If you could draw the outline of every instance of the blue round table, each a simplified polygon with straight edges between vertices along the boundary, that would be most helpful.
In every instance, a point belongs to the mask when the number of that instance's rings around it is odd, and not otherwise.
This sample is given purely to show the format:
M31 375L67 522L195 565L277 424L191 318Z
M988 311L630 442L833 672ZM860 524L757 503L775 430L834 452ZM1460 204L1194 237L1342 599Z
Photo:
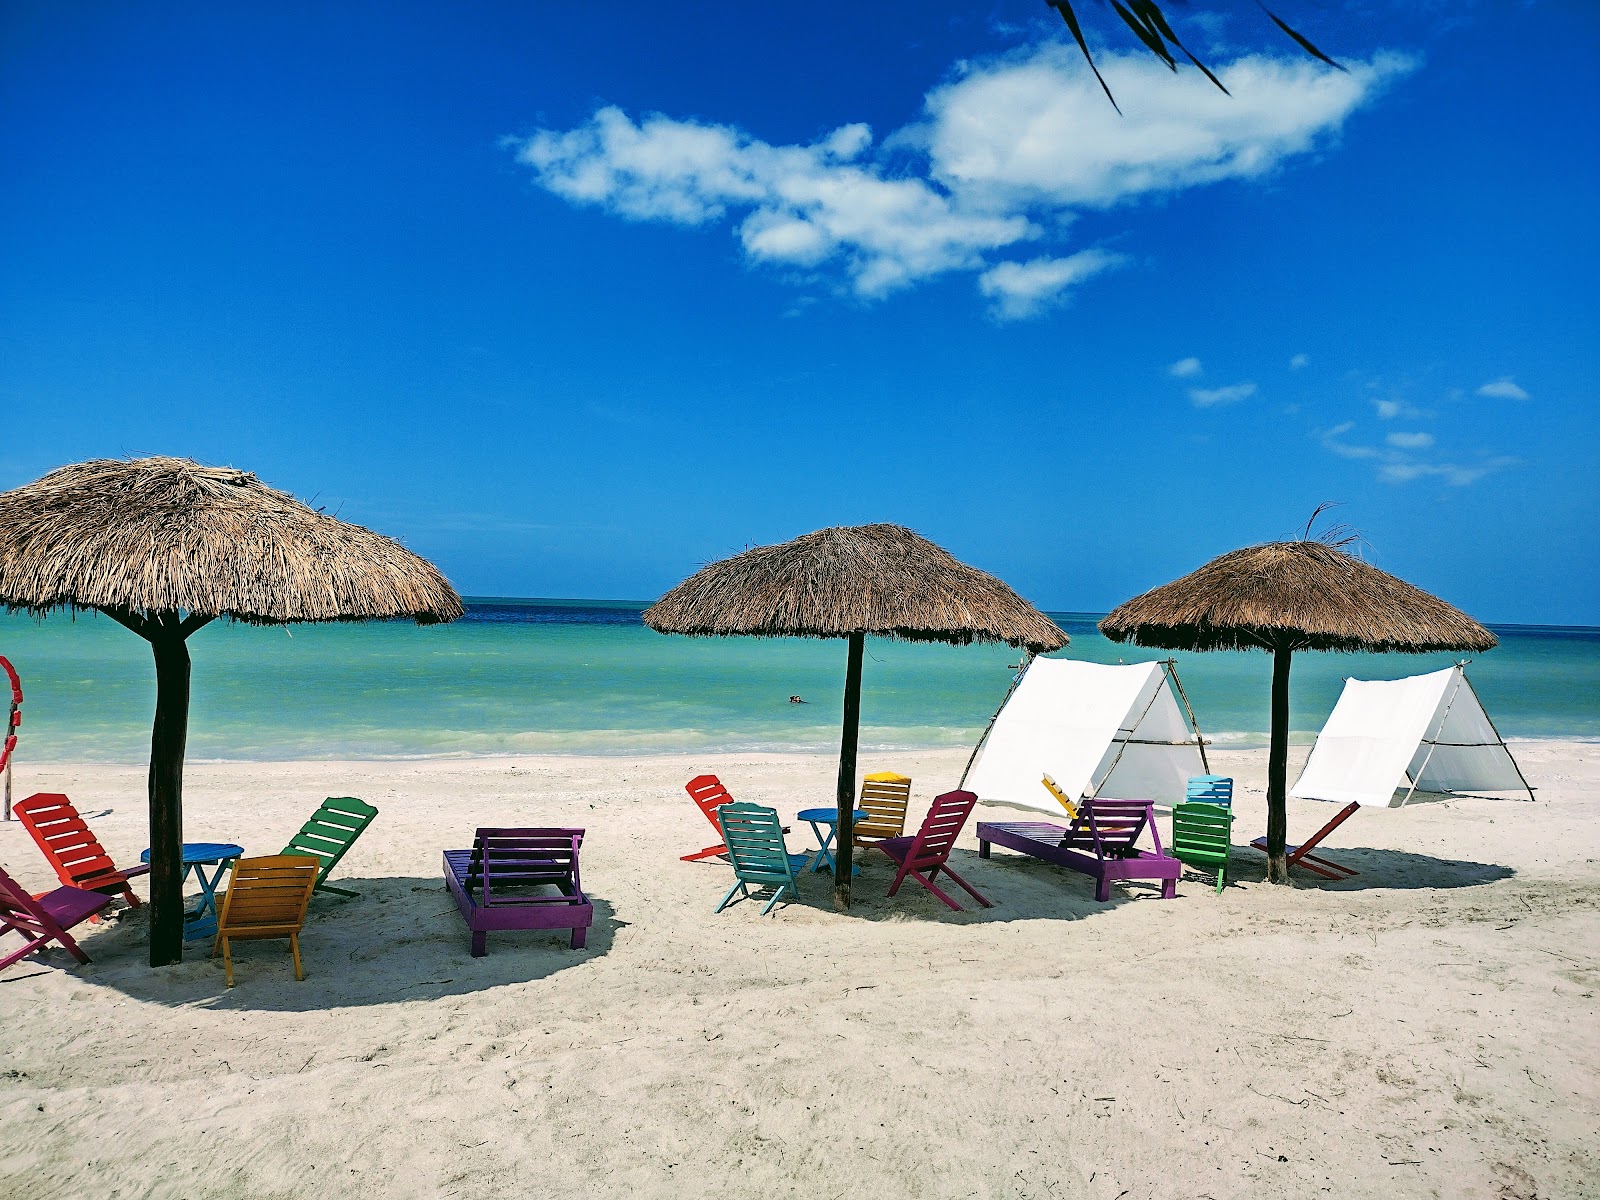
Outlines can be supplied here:
M223 843L183 843L181 861L184 867L184 880L192 872L199 883L202 895L198 908L184 913L184 940L195 940L216 935L218 917L215 890L229 862L242 856L244 852L240 845ZM141 853L141 862L150 862L151 851L147 849ZM203 867L214 864L217 868L208 879Z
M797 813L797 818L809 822L820 846L807 866L812 872L820 871L825 864L830 872L836 873L836 865L831 849L836 837L838 812L835 807L805 809ZM869 816L865 810L855 809L852 814L855 821L863 821ZM859 874L860 866L853 866L852 875Z

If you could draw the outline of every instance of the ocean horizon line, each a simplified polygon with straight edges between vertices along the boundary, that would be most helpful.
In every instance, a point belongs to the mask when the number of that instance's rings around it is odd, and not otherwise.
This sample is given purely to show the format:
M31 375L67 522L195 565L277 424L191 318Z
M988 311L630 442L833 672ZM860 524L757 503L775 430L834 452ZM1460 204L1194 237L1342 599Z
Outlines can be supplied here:
M656 599L587 597L564 597L462 594L463 603L470 609L472 605L490 605L609 608L643 611L656 603ZM1559 631L1565 634L1592 634L1600 637L1600 625L1577 624L1573 625L1545 622L1483 621L1483 625L1491 630L1521 633L1536 633L1542 630ZM1080 621L1098 622L1112 610L1083 610L1060 608L1039 608L1040 612L1051 618L1064 617Z

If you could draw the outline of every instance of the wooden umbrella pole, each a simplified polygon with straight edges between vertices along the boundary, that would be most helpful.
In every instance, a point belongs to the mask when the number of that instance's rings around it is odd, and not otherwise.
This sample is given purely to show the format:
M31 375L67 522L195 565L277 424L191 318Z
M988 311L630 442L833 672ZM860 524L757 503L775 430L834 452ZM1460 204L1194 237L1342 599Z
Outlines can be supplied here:
M1268 859L1268 881L1274 883L1290 883L1286 858L1286 784L1289 723L1289 685L1292 645L1284 640L1278 640L1273 646L1273 672L1271 698L1269 766L1267 799L1268 813L1266 838Z
M154 967L181 962L183 946L182 857L182 788L190 687L190 661L183 630L174 614L151 623L149 635L154 654L157 680L157 696L148 780L151 859L150 886L150 965Z
M837 911L847 911L850 904L853 869L853 831L854 789L859 731L861 671L864 647L864 633L849 634L847 671L844 695L840 758L836 797L837 796L834 901Z

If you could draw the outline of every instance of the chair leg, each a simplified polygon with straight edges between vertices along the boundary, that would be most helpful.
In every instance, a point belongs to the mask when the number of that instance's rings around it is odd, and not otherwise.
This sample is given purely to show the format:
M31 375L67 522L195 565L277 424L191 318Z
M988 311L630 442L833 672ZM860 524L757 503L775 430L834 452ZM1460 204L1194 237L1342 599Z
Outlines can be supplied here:
M680 857L681 861L690 862L697 861L707 858L726 854L727 850L725 844L719 844L714 846L708 847L694 853Z
M67 931L63 930L55 939L81 963L87 964L91 961L89 957Z
M719 913L731 902L736 892L739 892L744 886L743 880L736 880L734 884L724 896L714 910L714 914ZM748 891L744 894L748 897Z
M226 986L230 988L234 986L234 981L231 958L231 950L229 940L224 934L221 938L222 953L224 958Z
M955 911L963 911L962 906L951 898L928 878L913 871L912 876L929 891L943 902L946 906Z
M586 943L587 927L581 926L573 927L571 941L571 949L585 949Z
M784 884L777 887L772 897L763 909L761 915L768 915L790 885Z
M907 873L907 868L902 865L897 873L895 878L887 893L887 897L894 897L899 889L905 878Z
M992 903L955 872L949 868L947 864L941 864L946 875L960 886L984 907L993 907Z
M350 898L360 898L360 893L331 885L323 884L318 884L314 889L314 893L320 893L324 892L343 897Z
M484 957L486 953L486 931L479 930L472 933L470 953L472 957Z
M303 981L305 977L302 966L298 943L298 933L290 933L289 938L295 970L295 977L297 981Z
M136 909L142 906L141 902L133 892L130 886L125 885L123 889L123 896L130 907Z

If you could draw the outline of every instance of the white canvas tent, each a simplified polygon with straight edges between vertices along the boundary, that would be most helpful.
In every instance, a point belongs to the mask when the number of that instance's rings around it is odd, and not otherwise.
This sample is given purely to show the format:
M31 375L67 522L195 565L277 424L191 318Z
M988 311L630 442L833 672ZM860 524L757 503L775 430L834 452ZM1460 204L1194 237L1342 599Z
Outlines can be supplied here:
M1305 768L1290 794L1297 797L1381 807L1401 807L1417 792L1488 791L1532 791L1468 681L1461 664L1437 672L1390 681L1349 680L1315 744Z
M985 800L1063 815L1061 806L1040 783L1048 772L1066 795L1181 802L1189 776L1208 773L1202 741L1191 712L1186 720L1177 703L1182 691L1170 662L1108 665L1040 657L1031 661L978 744L961 785Z

